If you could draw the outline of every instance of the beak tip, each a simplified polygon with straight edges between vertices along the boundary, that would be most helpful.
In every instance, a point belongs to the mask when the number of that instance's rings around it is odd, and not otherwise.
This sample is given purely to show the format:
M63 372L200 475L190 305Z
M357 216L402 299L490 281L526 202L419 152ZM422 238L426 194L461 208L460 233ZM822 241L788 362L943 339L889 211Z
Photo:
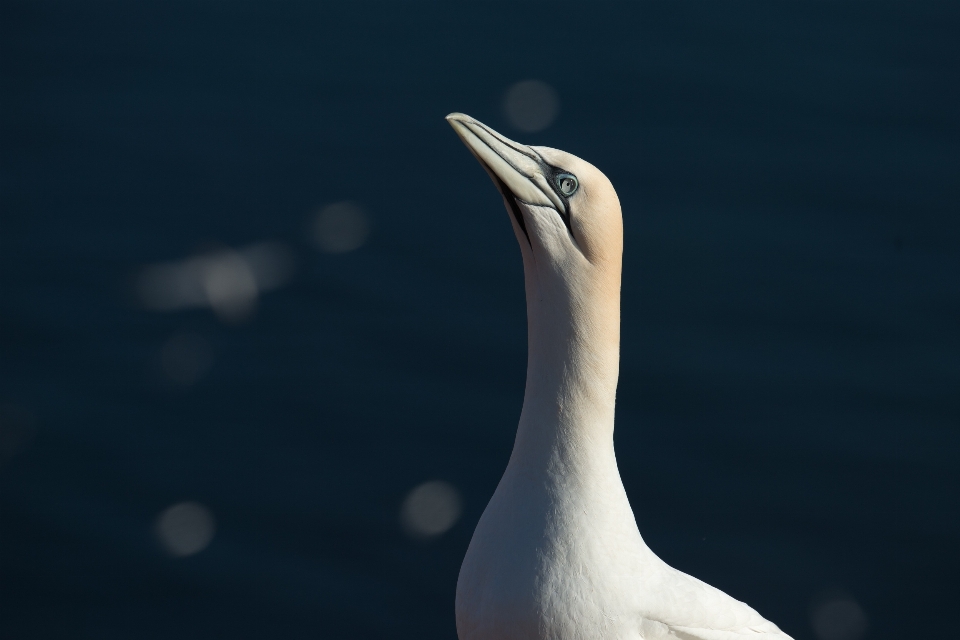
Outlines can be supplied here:
M470 122L474 119L462 113L457 112L453 112L445 116L445 120L452 125L455 123L461 123Z

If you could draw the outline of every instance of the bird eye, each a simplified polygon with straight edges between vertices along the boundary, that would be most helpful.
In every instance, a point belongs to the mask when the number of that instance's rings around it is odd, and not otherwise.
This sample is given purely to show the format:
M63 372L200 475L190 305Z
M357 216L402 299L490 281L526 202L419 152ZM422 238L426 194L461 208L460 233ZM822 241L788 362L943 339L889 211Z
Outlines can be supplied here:
M575 193L579 186L577 178L570 174L564 173L557 176L557 184L560 191L564 196L569 196Z

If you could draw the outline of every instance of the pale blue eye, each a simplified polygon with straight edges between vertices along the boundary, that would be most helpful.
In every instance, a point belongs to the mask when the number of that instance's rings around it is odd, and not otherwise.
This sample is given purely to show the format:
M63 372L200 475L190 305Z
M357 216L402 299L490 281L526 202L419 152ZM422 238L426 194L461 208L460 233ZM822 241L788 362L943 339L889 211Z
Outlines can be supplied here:
M558 188L563 195L570 196L576 192L579 186L577 178L570 174L564 173L557 175L556 179Z

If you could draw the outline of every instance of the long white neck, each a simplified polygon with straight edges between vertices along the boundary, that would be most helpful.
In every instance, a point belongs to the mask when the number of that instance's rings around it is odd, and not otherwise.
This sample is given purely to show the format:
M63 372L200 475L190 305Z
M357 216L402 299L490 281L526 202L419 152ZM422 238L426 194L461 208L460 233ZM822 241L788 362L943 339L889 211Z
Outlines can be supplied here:
M620 272L618 263L614 273L595 267L579 256L568 264L569 274L561 276L556 264L533 260L531 254L525 250L524 259L528 322L528 363L524 403L510 465L520 465L528 472L546 472L549 476L577 475L598 464L608 464L607 457L613 453L613 436L616 390L619 370L620 294Z

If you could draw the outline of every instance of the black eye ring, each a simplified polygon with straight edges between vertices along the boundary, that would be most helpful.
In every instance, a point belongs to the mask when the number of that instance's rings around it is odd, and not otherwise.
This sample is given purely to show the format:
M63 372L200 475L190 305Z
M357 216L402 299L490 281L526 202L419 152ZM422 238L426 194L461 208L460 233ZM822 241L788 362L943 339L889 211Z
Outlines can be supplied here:
M564 196L571 196L578 190L579 186L577 178L571 174L567 173L561 173L556 176L557 187Z

